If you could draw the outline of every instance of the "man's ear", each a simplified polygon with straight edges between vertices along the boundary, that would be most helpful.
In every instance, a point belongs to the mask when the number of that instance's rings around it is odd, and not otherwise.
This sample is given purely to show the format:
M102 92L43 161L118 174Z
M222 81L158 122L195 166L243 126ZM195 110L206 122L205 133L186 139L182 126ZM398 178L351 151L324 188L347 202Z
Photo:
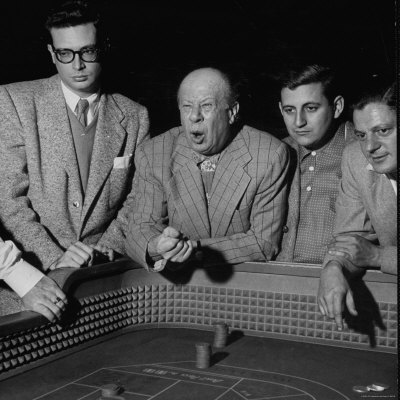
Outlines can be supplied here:
M49 43L47 46L47 48L50 53L52 60L53 63L56 64L56 60L54 52L53 53L52 47Z
M334 100L334 117L335 119L339 118L339 117L343 111L344 107L344 98L341 96L337 96Z
M279 104L279 108L282 115L283 117L283 113L282 104L281 102L277 103Z
M229 122L231 125L236 121L238 117L239 108L239 104L240 103L236 102L229 108Z

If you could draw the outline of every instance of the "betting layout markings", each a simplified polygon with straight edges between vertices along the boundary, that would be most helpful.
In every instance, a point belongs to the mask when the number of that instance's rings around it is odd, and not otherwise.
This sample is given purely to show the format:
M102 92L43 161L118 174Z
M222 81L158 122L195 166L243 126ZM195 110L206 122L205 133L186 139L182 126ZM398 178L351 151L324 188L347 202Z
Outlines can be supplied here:
M301 393L286 394L284 398L289 397L295 399L298 397L304 398L304 396L310 399L316 400L314 396L307 392L294 386L264 379L245 378L233 375L223 374L213 371L208 372L173 366L177 364L188 363L188 361L174 361L174 362L135 364L124 366L102 368L95 371L34 399L37 400L68 386L73 385L91 387L95 389L94 391L81 397L83 399L91 395L101 388L102 385L89 385L82 382L83 380L105 371L133 375L142 375L171 380L175 381L159 392L152 395L132 392L127 389L126 393L134 394L142 396L148 399L156 398L159 394L184 381L182 378L193 377L197 374L203 377L208 377L210 381L214 380L214 383L208 382L203 382L186 379L186 382L196 383L209 386L220 387L227 389L214 399L218 400L231 391L235 393L242 398L248 400L279 399L283 396L275 395L266 397L266 394L261 397L252 397L253 395L245 390L238 391L237 386L242 383L248 381L257 381L277 386L289 388ZM265 374L280 375L302 380L324 387L337 393L345 400L350 400L347 396L328 386L315 381L295 376L265 371L220 364L221 367L239 370L253 371ZM182 371L182 375L178 377L173 375L169 377L143 372L126 370L126 368L137 368L139 367L146 367L149 372L153 368L161 368ZM229 384L224 386L217 385L215 381L217 377L234 381ZM195 362L189 361L193 364ZM166 372L172 373L167 370Z

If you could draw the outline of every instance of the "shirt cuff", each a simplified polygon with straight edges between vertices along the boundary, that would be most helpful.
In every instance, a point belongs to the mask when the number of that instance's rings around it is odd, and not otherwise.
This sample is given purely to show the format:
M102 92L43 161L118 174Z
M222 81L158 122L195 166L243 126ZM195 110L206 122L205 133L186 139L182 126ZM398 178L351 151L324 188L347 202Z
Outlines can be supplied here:
M9 273L3 279L18 295L21 298L27 293L41 280L44 275L42 272L25 261L21 260L13 265Z

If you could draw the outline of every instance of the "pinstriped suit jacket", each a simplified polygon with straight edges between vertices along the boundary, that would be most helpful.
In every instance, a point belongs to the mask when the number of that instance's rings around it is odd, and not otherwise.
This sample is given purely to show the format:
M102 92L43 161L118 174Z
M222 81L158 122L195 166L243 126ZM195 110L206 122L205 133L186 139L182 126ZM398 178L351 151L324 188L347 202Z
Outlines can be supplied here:
M350 143L345 147L342 160L342 176L336 206L336 215L333 235L354 234L363 236L383 247L383 258L381 268L382 272L397 274L397 197L389 180L384 174L379 174L372 170L367 169L368 162L362 152L358 140ZM358 270L349 260L327 254L324 261L324 265L331 260L336 260L351 271Z
M85 199L82 193L78 166L64 98L59 78L57 74L51 78L0 86L0 218L5 228L24 251L32 254L37 265L46 268L63 253L66 248L78 240L88 244L100 243L124 254L124 226L126 222L121 214L117 215L130 187L134 165L119 169L113 168L115 158L131 155L148 134L148 122L147 109L120 94L101 94L99 113Z
M149 141L138 149L136 158L135 201L130 213L126 247L129 256L146 267L146 256L147 244L151 238L160 234L166 226L172 226L192 240L201 240L204 258L207 264L212 264L212 260L207 256L207 252L218 253L226 263L236 263L245 261L270 259L277 251L281 236L282 224L285 213L286 177L289 161L288 150L285 144L270 135L245 125L229 145L221 153L213 179L210 202L208 210L200 172L193 158L193 153L187 142L186 137L181 127L173 129Z

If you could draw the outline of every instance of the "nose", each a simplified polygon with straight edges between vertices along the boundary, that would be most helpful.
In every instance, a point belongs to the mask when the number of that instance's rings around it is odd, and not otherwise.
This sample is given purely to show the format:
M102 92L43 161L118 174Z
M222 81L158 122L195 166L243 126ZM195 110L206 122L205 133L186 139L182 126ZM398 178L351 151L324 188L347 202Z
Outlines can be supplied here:
M202 115L200 111L200 107L198 106L193 106L193 109L192 107L191 112L189 118L191 122L198 122L202 119Z
M85 68L85 64L81 59L79 54L75 54L75 56L72 62L72 65L74 69L78 71L81 70Z
M296 112L295 119L295 126L297 127L301 127L305 125L306 125L307 122L304 116L304 115L303 111L298 111L300 112Z
M374 133L369 133L366 135L366 139L365 146L366 150L370 153L372 153L377 150L380 146L379 140Z

